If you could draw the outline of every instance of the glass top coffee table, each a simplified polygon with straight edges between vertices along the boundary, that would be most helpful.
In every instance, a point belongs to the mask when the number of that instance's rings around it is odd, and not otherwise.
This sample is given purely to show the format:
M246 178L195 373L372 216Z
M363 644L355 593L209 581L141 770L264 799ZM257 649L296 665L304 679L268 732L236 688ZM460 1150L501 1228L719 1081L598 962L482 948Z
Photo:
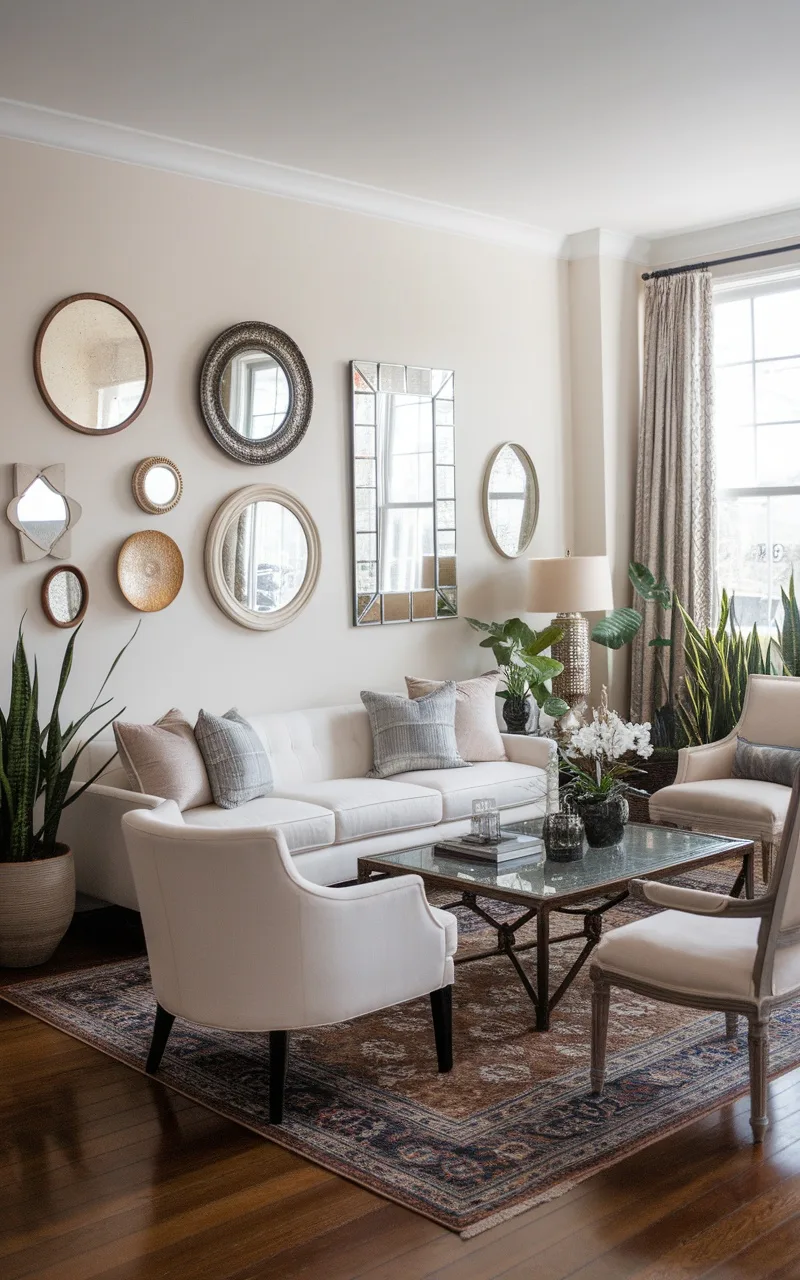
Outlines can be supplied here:
M446 905L467 907L497 931L497 946L490 950L455 958L455 964L474 962L504 953L513 964L536 1009L536 1030L548 1031L550 1014L576 977L601 937L603 914L628 897L627 883L634 878L664 878L735 857L741 857L741 868L731 889L732 896L754 896L754 848L752 842L690 832L675 828L629 823L622 843L602 849L588 849L583 859L571 862L517 862L497 867L459 857L428 845L359 858L359 882L364 882L375 876L419 874L427 887L459 890L460 898ZM578 937L586 940L582 951L555 991L550 993L549 946ZM519 917L509 922L497 921L477 900L492 899L524 908ZM552 913L582 918L581 929L550 938L550 917ZM510 824L502 829L525 834L541 834L542 818ZM536 949L535 985L521 964L520 953ZM517 930L535 920L536 935L533 941L516 943Z

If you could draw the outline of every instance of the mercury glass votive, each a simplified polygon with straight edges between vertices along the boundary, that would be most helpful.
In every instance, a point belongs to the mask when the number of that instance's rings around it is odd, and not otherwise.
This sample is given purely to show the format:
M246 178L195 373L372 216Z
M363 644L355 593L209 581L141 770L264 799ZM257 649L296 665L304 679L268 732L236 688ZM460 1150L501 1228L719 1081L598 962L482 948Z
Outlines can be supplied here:
M544 819L543 838L548 859L559 862L566 862L578 860L584 856L584 825L580 816L576 813L564 810L548 814Z

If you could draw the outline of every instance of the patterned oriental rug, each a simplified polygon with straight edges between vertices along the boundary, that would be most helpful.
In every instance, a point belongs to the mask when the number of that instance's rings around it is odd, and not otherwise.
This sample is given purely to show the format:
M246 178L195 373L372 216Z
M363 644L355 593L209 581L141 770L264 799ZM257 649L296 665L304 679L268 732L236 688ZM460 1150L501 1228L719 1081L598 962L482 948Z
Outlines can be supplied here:
M734 1041L724 1039L724 1017L660 1004L618 990L612 993L607 1087L602 1099L589 1094L590 983L584 971L554 1012L550 1033L533 1032L533 1009L507 958L501 957L458 968L454 996L454 1069L450 1075L437 1075L428 1000L420 1000L336 1027L293 1035L284 1127L267 1125L268 1036L203 1030L177 1020L158 1077L168 1086L338 1174L468 1236L563 1193L583 1179L747 1091L748 1066L745 1022ZM143 1070L155 1009L146 962L143 958L17 984L1 991L11 1003L134 1068ZM800 1008L786 1008L773 1019L770 1068L775 1075L800 1063ZM479 919L459 909L460 949L484 949L494 940ZM696 871L682 882L728 891L737 868L724 866ZM606 928L619 925L649 910L629 900L605 916ZM551 952L554 978L570 964L579 943L567 943Z

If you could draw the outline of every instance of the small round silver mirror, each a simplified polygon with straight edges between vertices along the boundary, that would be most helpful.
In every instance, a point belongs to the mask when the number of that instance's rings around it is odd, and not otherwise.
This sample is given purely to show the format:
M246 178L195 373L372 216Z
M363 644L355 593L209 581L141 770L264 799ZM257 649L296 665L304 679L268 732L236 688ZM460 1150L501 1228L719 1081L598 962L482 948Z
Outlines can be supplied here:
M539 492L538 479L531 458L521 445L506 441L493 452L486 467L483 490L483 514L488 535L495 549L506 558L516 558L527 550L536 528L539 511Z

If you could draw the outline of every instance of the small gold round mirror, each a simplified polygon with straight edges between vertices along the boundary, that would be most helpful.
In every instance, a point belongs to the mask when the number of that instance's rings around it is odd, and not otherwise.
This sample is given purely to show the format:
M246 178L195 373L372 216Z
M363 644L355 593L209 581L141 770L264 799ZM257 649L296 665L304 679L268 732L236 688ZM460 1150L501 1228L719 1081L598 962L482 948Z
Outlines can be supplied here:
M176 465L170 460L164 457L153 456L142 460L135 469L132 479L132 487L134 498L141 509L151 514L161 514L172 510L180 500L183 486L181 474Z
M43 610L49 622L57 627L66 628L75 627L83 620L88 604L88 586L84 574L73 564L55 567L43 580L41 596Z

